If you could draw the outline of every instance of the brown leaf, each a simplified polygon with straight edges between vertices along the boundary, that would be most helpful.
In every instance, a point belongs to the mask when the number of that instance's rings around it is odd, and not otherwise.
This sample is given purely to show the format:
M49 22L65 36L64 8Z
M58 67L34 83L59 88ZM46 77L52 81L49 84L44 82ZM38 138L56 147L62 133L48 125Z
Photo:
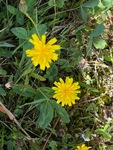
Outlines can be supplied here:
M16 119L15 118L15 116L3 105L0 101L0 112L5 113L7 116L8 114L8 117L12 120Z

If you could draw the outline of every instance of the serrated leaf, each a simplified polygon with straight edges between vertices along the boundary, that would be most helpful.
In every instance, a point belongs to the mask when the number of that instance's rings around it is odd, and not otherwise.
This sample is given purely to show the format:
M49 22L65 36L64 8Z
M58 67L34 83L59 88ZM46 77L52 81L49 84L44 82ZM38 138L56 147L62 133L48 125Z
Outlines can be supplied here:
M40 114L38 120L39 125L41 128L45 128L49 125L53 118L53 114L54 110L52 106L48 100L44 102L40 105Z
M18 38L23 39L28 39L27 33L26 29L25 29L21 27L15 27L17 28L12 28L11 30L13 34L17 36Z
M88 1L81 6L86 7L90 8L95 7L99 4L99 0L90 0Z
M52 100L50 102L53 106L55 109L57 113L61 118L63 123L69 123L70 119L69 120L69 116L67 112L61 105L56 103L56 101Z
M0 48L0 56L4 57L9 58L12 56L11 52L9 52L9 51L2 48Z
M91 32L90 36L91 38L96 37L97 37L104 31L105 27L102 23L100 24L98 24L95 29Z
M103 49L107 46L107 42L103 39L99 37L95 37L97 38L93 38L93 45L94 45L96 49Z

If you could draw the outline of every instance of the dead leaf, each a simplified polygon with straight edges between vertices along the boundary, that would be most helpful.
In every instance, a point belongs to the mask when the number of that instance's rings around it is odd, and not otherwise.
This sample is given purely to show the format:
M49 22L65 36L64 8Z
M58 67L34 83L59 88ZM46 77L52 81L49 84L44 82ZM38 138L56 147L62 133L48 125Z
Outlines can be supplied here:
M3 105L0 101L0 112L5 113L7 116L8 114L8 117L12 120L16 119L15 118L15 116Z

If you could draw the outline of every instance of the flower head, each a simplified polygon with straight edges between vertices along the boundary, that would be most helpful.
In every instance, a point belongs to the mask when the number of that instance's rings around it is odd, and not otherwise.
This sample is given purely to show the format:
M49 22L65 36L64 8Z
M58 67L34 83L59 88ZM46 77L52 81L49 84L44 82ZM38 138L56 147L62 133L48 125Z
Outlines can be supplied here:
M82 146L77 146L77 149L75 150L88 150L92 147L90 147L85 146L85 144L80 145Z
M56 38L52 38L51 40L47 42L47 45L46 42L46 35L42 35L41 39L39 39L39 37L35 34L33 34L31 39L29 41L35 46L31 49L26 50L26 55L29 57L31 57L32 62L34 65L35 66L40 65L40 69L43 70L45 70L46 66L48 68L50 67L50 63L53 61L51 60L56 61L58 58L58 54L56 53L55 52L60 49L60 45L52 45L57 42L57 39Z
M56 82L56 80L54 83L56 87L52 87L52 88L55 92L55 95L54 93L53 98L57 99L57 103L63 103L61 104L62 106L67 105L72 106L72 104L75 104L75 100L79 100L79 96L78 98L77 94L80 93L80 87L78 83L79 82L73 83L73 78L66 77L65 82L64 82L62 78L58 79L60 80L60 82Z

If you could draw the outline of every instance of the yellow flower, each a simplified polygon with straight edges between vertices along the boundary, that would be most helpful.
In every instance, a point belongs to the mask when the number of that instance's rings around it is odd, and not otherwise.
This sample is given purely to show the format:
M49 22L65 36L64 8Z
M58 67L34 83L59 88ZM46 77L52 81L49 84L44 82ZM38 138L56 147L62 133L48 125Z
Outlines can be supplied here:
M67 105L72 106L72 104L75 104L75 100L79 100L79 96L78 98L77 94L80 93L80 85L79 87L78 82L74 83L73 82L73 78L66 77L65 82L64 82L62 78L58 79L60 80L60 82L56 82L56 80L54 83L56 87L52 87L52 88L55 92L55 95L54 93L53 98L57 99L57 103L63 103L61 104L62 106Z
M85 146L85 144L80 145L82 146L77 146L77 149L75 150L88 150L92 147L90 147Z
M50 67L50 63L53 61L51 60L56 61L58 58L58 54L56 53L55 52L60 49L60 45L52 45L57 42L57 39L56 38L52 38L51 40L47 42L47 45L46 42L46 35L42 35L41 39L39 39L39 37L35 34L33 34L31 39L29 41L35 46L31 49L26 50L26 55L29 57L31 57L32 62L34 65L35 66L40 65L40 69L43 70L45 70L46 66L48 68Z

